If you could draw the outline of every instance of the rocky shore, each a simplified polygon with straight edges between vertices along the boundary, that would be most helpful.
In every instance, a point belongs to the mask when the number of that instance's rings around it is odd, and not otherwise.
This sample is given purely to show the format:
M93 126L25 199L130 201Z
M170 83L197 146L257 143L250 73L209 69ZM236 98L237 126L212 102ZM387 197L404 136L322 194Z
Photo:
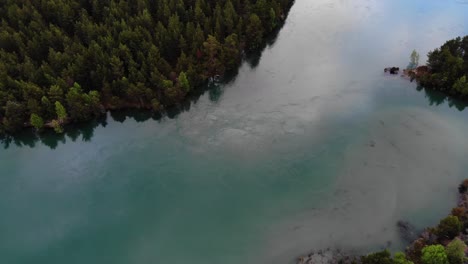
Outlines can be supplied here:
M400 258L407 259L413 263L423 263L421 260L424 248L435 245L441 245L446 248L452 242L456 240L461 240L464 244L468 243L468 178L460 184L458 189L459 195L457 203L457 207L453 208L449 216L441 220L438 226L434 227L429 227L420 232L408 222L399 220L396 224L402 238L409 243L404 253L400 253ZM384 251L370 254L366 256L361 256L352 252L336 249L329 248L324 250L314 251L297 259L297 264L347 264L370 263L381 263L377 260L391 260L391 255L389 251ZM468 263L468 247L464 247L465 260L461 263Z
M405 77L410 79L410 81L413 81L415 79L420 78L425 75L430 73L430 70L428 66L422 65L423 66L419 66L413 69L407 69L403 70L402 78L403 77Z
M309 255L299 257L297 261L298 264L349 264L356 263L360 259L359 255L348 252L343 251L339 249L334 249L328 248L328 249L311 252Z

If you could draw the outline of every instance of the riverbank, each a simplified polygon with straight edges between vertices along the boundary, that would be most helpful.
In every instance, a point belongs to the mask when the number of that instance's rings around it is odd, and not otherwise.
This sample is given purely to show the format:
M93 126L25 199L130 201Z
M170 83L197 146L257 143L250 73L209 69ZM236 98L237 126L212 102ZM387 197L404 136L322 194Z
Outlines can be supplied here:
M386 250L362 256L352 252L347 252L340 249L329 249L312 252L304 256L300 256L297 260L297 264L319 264L360 263L408 263L425 263L424 260L433 251L439 250L439 253L452 263L467 263L468 248L465 246L468 241L468 178L458 186L458 198L456 206L446 218L442 219L437 226L424 229L410 244L406 249L404 253L400 252L395 254L392 260L390 251ZM399 228L401 237L404 239L413 236L416 231L409 223L400 221L396 224Z
M146 109L159 113L175 105L181 104L192 92L215 77L237 69L247 53L262 50L271 38L283 25L295 0L259 1L255 4L226 1L222 3L199 1L195 3L160 3L156 6L145 3L134 7L112 1L109 8L93 3L88 5L75 1L57 4L53 13L64 15L59 17L49 14L48 9L38 3L28 3L21 7L9 3L0 13L6 19L1 28L5 35L1 37L0 46L0 102L0 134L12 134L28 127L34 127L37 131L52 127L59 133L63 132L62 125L87 121L100 117L106 110L131 108ZM59 102L66 116L59 116L55 106ZM31 13L35 14L33 20L25 19ZM11 10L8 14L3 10Z

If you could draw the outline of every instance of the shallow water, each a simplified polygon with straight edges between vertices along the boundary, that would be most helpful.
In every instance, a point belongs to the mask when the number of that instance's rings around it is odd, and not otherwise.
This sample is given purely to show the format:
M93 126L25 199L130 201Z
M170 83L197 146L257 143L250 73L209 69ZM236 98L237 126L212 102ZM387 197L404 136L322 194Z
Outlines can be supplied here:
M355 1L297 0L276 40L264 50L259 58L251 58L242 65L237 76L228 83L215 86L195 100L180 114L155 120L137 114L130 118L114 113L93 129L82 127L70 130L65 137L44 136L41 142L28 137L16 139L0 150L0 263L233 263L290 263L297 256L310 250L336 246L364 251L389 246L395 250L403 248L394 224L401 219L409 220L419 228L436 223L454 205L456 186L466 175L468 144L465 138L468 116L464 103L446 98L434 92L416 89L416 85L397 76L383 75L383 68L389 66L406 66L412 49L418 49L424 62L426 52L454 37L468 34L468 5L462 1L393 1L359 0Z

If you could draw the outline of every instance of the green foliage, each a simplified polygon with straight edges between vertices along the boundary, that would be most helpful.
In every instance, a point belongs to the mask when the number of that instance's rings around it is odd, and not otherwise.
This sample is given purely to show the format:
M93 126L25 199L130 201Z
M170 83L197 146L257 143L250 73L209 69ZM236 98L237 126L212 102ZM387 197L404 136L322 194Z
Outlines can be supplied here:
M443 246L441 245L429 245L431 246L427 246L422 249L422 260L424 264L449 264L448 260L447 255Z
M44 97L48 100L52 102L61 102L64 100L63 95L63 90L57 85L53 85L49 88L48 93L48 97Z
M430 74L424 75L418 77L418 82L423 86L463 97L468 96L468 85L465 77L468 76L468 36L461 38L460 37L448 41L438 49L436 49L428 53L428 65L430 69Z
M467 217L464 217L467 215L464 207L456 207L452 209L451 214L451 215L456 216L461 220L462 220Z
M64 131L62 126L61 126L60 122L56 120L52 120L51 123L51 125L56 133L59 134L63 133Z
M56 101L55 104L55 108L57 117L59 122L61 123L67 118L67 114L65 109L63 105L60 102Z
M453 87L453 90L460 94L464 96L468 95L468 83L466 79L466 75L464 75L454 83L452 89Z
M467 247L465 243L461 240L457 238L448 244L445 250L446 253L450 264L463 264L466 259L465 256L465 251Z
M181 72L179 75L178 80L180 87L183 91L188 92L190 88L190 85L186 74L184 73L186 72Z
M413 262L408 260L407 259L404 253L400 252L395 253L394 257L392 260L391 254L388 250L384 250L379 252L373 253L366 256L362 256L361 259L362 264L413 264Z
M407 258L417 264L420 264L421 262L422 250L425 246L426 248L426 240L422 238L418 238L420 239L415 240L406 251L407 255Z
M205 58L205 67L206 71L205 76L209 77L224 73L223 58L222 47L220 43L215 36L209 35L207 40L203 43Z
M156 99L154 99L151 101L152 107L152 109L155 111L160 111L161 107L161 106L160 102Z
M3 125L6 131L10 132L14 132L20 129L24 126L24 124L26 113L26 107L22 104L18 102L14 101L8 101L6 104L5 108L5 112L3 120Z
M99 114L100 104L100 97L98 91L91 91L88 93L84 93L80 85L76 83L70 89L66 95L66 100L71 118L78 121L83 121L91 118ZM127 88L130 90L131 87Z
M250 49L254 49L258 48L261 44L263 36L263 29L262 24L260 18L256 14L252 14L249 18L246 32L247 38L247 44Z
M409 68L412 69L416 68L419 64L419 60L420 56L418 52L415 50L413 50L410 56L410 64Z
M415 264L412 261L408 260L403 252L398 252L394 254L393 263L396 264Z
M384 250L384 251L373 253L366 256L361 257L361 260L362 264L391 264L393 263L390 252L388 250Z
M39 130L43 128L44 124L44 122L42 118L36 114L32 113L30 117L30 122L33 127L37 130Z
M277 25L277 18L276 13L273 8L270 8L270 15L269 19L270 23L270 28L275 28Z
M238 35L234 33L225 38L223 46L224 60L227 69L230 70L236 68L240 61L240 56Z
M154 102L159 102L158 110L181 100L193 87L214 76L238 66L241 56L241 47L254 48L260 47L264 36L273 32L294 0L264 0L252 1L226 0L220 1L192 0L131 1L109 0L97 1L63 0L21 1L3 0L0 9L1 20L0 27L0 131L13 132L24 127L34 112L46 122L56 118L55 102L59 102L68 114L70 121L81 121L93 118L101 114L103 108L115 108L134 107L154 109ZM60 124L66 117L56 119Z
M439 239L452 239L459 234L462 228L462 224L458 217L456 216L451 215L441 220L435 231L436 234L438 235Z

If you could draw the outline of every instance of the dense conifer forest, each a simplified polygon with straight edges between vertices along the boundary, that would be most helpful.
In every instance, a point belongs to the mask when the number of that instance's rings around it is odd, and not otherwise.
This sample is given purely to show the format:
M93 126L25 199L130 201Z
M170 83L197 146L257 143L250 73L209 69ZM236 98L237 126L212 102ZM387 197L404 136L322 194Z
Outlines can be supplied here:
M0 0L0 133L11 133L30 125L39 130L45 127L51 127L62 133L64 123L88 120L100 115L107 109L132 108L147 108L159 111L182 100L193 88L211 78L238 67L244 51L254 50L260 46L267 35L282 23L293 0L36 0Z

